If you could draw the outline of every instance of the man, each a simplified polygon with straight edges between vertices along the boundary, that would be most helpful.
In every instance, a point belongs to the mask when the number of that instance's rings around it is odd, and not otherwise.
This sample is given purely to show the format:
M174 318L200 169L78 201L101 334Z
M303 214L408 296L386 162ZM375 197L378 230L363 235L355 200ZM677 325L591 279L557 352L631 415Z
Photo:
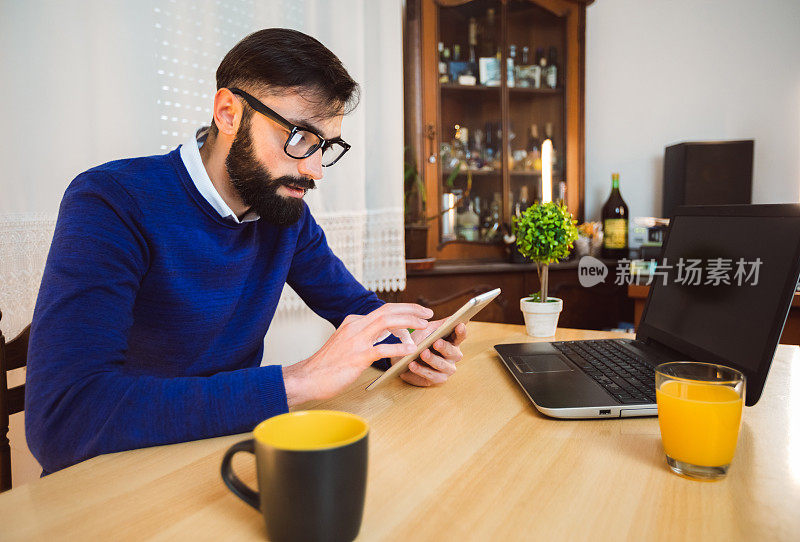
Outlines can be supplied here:
M76 177L64 195L34 314L29 353L26 400L26 429L29 446L47 473L103 453L250 431L259 421L311 400L328 398L348 388L371 363L387 368L387 359L413 353L414 344L442 322L427 322L433 311L414 304L385 304L359 284L332 253L302 197L323 175L322 167L334 165L350 147L340 138L342 118L356 103L359 89L334 54L313 38L292 30L268 29L249 35L228 53L218 68L212 125L204 139L191 141L166 155L122 160L101 165ZM318 314L338 328L318 352L295 365L260 367L264 339L285 282ZM444 382L455 370L466 328L459 326L452 342L439 341L402 377L418 387ZM389 332L403 338L380 342ZM418 330L409 337L407 327Z

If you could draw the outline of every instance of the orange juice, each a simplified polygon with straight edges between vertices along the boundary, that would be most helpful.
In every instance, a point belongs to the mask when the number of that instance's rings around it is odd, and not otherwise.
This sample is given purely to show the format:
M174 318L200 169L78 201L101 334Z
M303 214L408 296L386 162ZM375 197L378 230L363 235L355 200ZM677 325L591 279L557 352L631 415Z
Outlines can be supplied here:
M743 404L743 400L733 388L727 386L670 380L666 380L657 390L658 417L664 449L667 455L675 460L699 466L714 467L728 465L733 458L738 437Z

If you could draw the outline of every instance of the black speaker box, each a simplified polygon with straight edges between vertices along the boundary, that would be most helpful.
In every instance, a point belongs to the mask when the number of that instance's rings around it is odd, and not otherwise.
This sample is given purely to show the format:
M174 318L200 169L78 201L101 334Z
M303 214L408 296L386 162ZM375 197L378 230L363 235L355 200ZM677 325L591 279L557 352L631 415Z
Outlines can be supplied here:
M752 177L754 140L732 141L686 142L670 146L665 148L663 186L663 217L670 217L678 205L748 204L752 202Z

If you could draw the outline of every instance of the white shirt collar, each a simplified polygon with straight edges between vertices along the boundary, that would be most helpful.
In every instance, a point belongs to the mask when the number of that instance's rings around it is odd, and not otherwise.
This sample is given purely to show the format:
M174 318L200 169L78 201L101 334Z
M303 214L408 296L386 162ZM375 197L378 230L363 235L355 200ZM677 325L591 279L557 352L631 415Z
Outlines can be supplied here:
M180 149L180 156L191 178L199 192L208 202L223 218L230 219L238 223L242 223L254 221L260 218L257 213L250 211L240 220L221 197L211 181L200 156L199 149L205 141L208 131L208 126L200 129L183 144Z

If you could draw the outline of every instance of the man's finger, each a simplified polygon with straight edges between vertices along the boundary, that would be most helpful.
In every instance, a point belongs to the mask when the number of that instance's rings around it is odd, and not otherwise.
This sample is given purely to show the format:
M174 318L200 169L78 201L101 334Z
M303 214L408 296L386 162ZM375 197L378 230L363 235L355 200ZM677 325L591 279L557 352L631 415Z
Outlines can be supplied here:
M416 328L412 334L412 338L418 343L431 334L446 321L442 318L441 320L429 321L425 328Z
M443 339L439 339L432 344L434 350L449 361L455 363L461 360L463 356L459 348L451 343Z
M391 334L397 337L402 343L409 344L415 344L407 328L400 328L391 331Z
M391 335L393 335L399 339L401 343L410 344L415 344L407 328L400 328L395 330L386 331L376 338L375 342L381 342Z
M427 325L427 321L411 314L399 314L388 313L381 314L371 318L364 328L371 338L385 337L387 331L410 328L419 328Z
M451 333L451 338L453 339L448 341L454 345L454 346L458 346L465 340L467 335L466 326L464 323L459 323L454 330L454 337Z
M432 384L429 380L414 373L410 372L405 372L401 374L400 378L406 382L412 385L422 387L428 387Z
M420 355L420 359L432 368L448 376L450 376L456 372L456 368L455 363L434 354L430 350L426 350Z
M391 344L379 344L372 347L371 355L372 361L384 358L401 357L414 353L416 350L416 345L405 343L393 343Z
M439 384L444 383L447 379L447 375L443 373L422 365L417 362L413 362L409 364L409 371L425 378L435 384Z
M379 316L382 314L390 313L395 314L412 314L422 319L427 320L433 316L433 311L430 309L421 305L412 303L387 303L376 309L366 316Z

